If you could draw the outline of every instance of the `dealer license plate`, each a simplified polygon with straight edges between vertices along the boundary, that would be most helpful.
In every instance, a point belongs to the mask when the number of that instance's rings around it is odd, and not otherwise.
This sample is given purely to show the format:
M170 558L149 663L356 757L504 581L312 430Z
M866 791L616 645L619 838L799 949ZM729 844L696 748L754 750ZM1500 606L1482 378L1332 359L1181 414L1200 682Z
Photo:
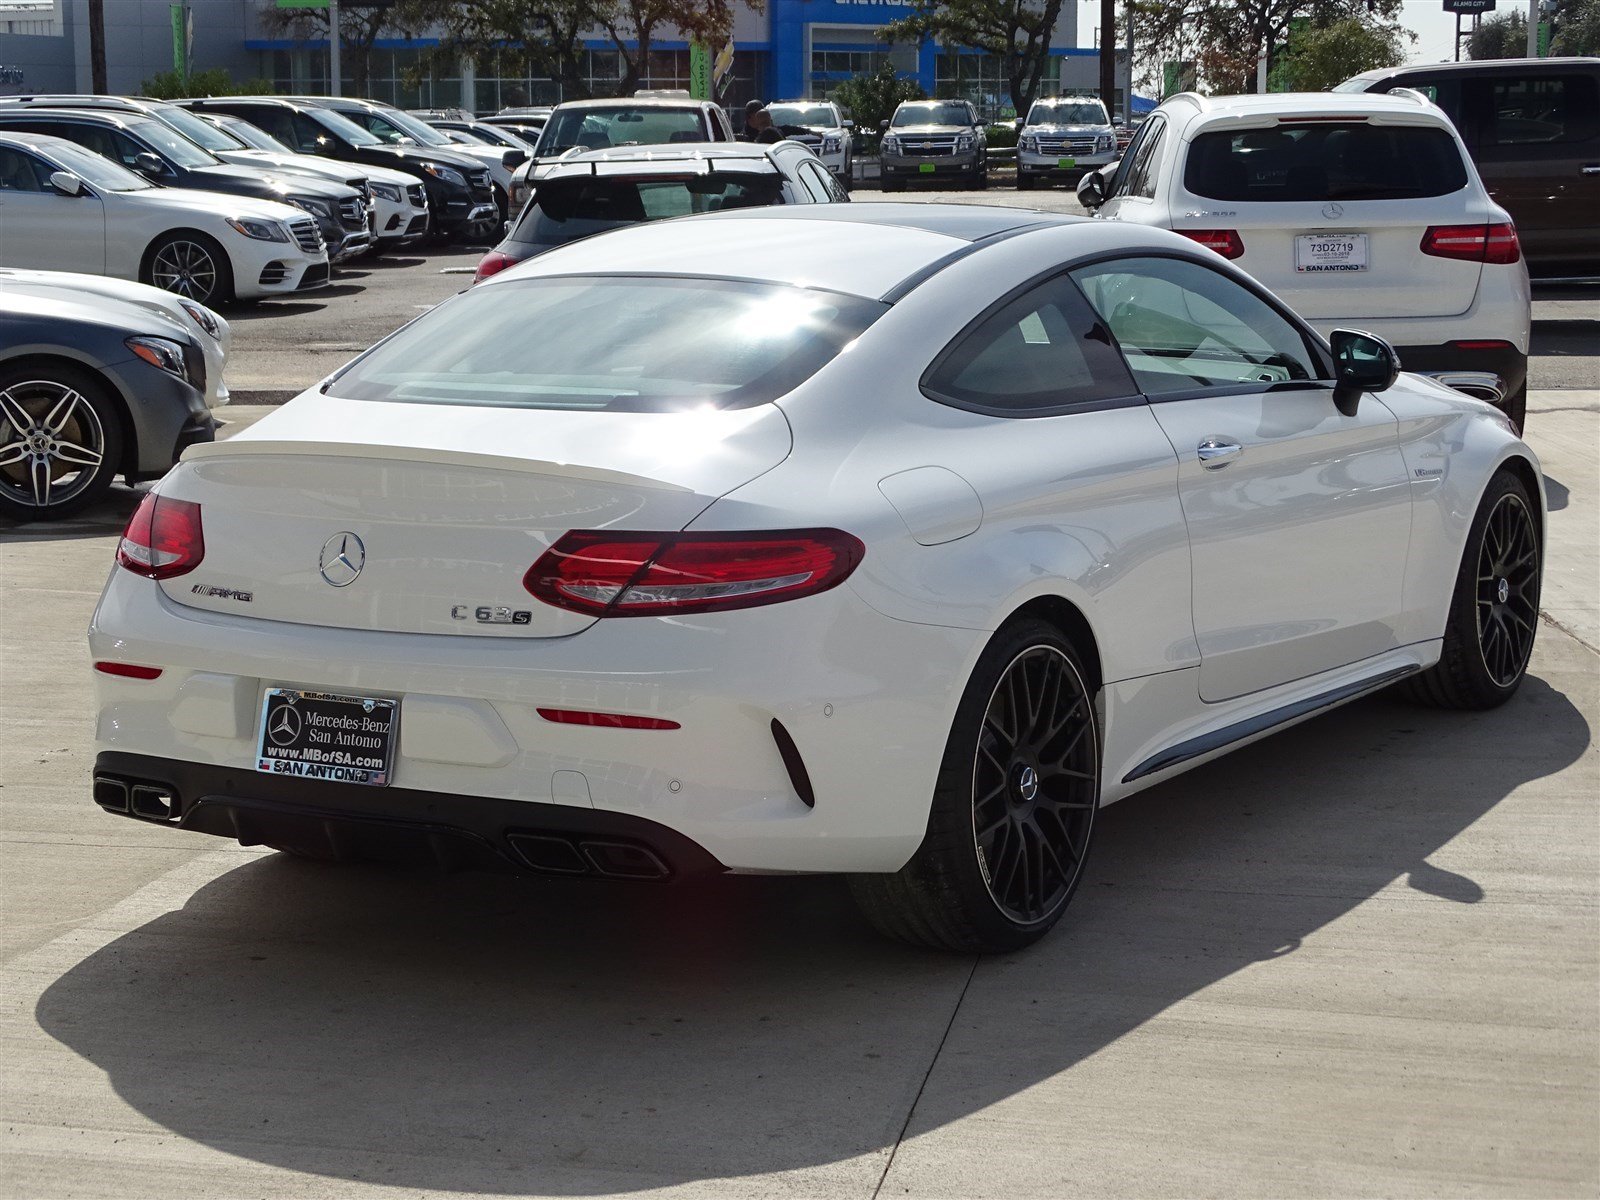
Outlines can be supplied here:
M383 787L389 783L399 707L395 700L268 688L263 703L256 770L277 775Z
M1076 161L1075 157L1069 156L1067 157L1062 157L1058 159L1058 167L1061 169L1070 169L1076 167Z
M936 170L936 165L931 163L921 163L918 168L920 173L925 174L933 174Z
M1299 273L1327 273L1332 274L1365 271L1368 267L1368 235L1363 233L1323 235L1300 235L1295 238L1295 268Z

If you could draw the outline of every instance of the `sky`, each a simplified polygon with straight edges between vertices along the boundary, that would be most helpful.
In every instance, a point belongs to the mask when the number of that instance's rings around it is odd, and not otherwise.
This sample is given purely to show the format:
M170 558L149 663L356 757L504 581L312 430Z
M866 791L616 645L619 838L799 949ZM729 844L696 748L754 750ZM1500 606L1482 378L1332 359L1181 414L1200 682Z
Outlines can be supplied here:
M1454 56L1453 41L1455 17L1443 10L1443 0L1404 0L1401 19L1404 26L1419 35L1408 52L1408 62L1425 63L1451 60ZM1080 46L1095 45L1095 33L1099 18L1099 0L1079 0L1078 29ZM1497 11L1524 7L1525 0L1499 0ZM1123 5L1118 0L1117 9L1120 18ZM1464 28L1468 19L1463 19Z

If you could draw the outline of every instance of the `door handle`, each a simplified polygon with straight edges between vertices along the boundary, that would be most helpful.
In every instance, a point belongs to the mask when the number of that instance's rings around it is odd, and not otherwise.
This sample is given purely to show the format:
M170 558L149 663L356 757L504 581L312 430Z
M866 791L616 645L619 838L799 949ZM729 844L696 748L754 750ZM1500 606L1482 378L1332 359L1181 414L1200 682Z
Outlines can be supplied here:
M1243 447L1239 444L1228 442L1215 438L1207 438L1200 443L1197 449L1198 460L1205 469L1214 470L1227 466L1237 457L1242 454Z

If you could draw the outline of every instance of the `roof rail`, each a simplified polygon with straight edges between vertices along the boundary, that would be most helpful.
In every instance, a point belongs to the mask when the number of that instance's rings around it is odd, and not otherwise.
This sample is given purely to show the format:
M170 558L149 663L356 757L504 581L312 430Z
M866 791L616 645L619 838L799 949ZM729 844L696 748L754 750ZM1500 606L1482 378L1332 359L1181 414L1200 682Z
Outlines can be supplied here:
M1392 88L1387 94L1393 96L1405 98L1426 106L1432 106L1433 101L1418 89L1407 87Z

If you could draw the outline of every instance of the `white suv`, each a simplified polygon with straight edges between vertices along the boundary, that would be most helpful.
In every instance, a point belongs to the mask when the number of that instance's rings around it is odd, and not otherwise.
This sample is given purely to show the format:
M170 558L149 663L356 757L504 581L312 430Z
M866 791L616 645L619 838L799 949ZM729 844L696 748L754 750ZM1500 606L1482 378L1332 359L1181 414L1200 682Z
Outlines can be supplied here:
M787 139L797 141L811 149L846 190L851 188L853 170L852 137L854 123L831 101L796 100L771 102L766 109L774 124Z
M1079 198L1101 218L1172 228L1238 263L1327 335L1338 325L1376 332L1396 346L1405 369L1435 377L1496 404L1522 429L1531 316L1528 272L1510 216L1492 201L1448 117L1418 93L1403 90L1384 95L1294 93L1205 98L1187 93L1170 98L1150 116L1118 164L1083 177Z
M1102 102L1096 97L1055 97L1035 100L1019 133L1016 186L1020 190L1029 190L1040 180L1075 179L1085 172L1113 162L1117 156L1115 130Z

